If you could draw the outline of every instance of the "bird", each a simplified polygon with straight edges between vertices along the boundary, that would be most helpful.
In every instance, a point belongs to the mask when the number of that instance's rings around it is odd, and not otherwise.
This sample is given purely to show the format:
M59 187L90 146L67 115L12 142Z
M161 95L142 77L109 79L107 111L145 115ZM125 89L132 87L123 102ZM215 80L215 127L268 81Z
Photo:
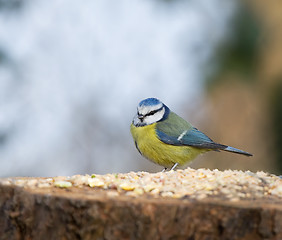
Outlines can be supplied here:
M132 121L130 129L135 145L140 154L149 160L164 167L163 171L169 169L173 171L176 167L186 165L199 155L211 151L225 151L240 154L247 156L252 156L252 154L233 147L217 143L193 126L188 122L169 109L163 102L156 98L147 98L139 102L137 108L137 112Z

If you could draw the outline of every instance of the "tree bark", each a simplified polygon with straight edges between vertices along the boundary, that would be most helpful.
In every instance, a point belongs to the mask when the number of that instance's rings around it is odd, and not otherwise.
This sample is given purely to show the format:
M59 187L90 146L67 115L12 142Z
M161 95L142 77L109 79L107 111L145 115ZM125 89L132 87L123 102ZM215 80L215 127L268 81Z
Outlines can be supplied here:
M15 185L0 184L0 240L11 239L41 239L81 239L85 240L92 239L184 239L192 240L237 239L257 240L262 239L282 239L282 198L239 201L234 202L215 199L193 200L184 197L180 199L154 197L144 194L138 197L132 197L125 194L114 195L115 190L106 190L84 186L80 187L60 188L55 187L41 188L19 187Z

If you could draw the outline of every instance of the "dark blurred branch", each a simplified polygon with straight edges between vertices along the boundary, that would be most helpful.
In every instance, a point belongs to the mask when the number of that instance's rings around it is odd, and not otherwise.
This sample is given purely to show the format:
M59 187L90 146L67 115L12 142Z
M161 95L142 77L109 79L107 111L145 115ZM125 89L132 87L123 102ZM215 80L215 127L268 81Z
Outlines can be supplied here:
M25 1L23 0L0 0L0 11L7 10L19 10L23 5Z

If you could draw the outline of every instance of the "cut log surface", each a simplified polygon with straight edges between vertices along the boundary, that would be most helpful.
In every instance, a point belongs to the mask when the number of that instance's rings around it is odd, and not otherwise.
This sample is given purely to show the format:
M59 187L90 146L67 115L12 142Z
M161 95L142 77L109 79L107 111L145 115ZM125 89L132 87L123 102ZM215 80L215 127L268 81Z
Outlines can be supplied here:
M251 240L268 239L282 240L282 179L277 176L262 172L223 171L203 169L188 169L156 173L139 172L99 175L77 175L69 177L35 178L0 178L0 240L13 239L49 239L81 239L85 240L92 239L184 239L188 240L239 239Z

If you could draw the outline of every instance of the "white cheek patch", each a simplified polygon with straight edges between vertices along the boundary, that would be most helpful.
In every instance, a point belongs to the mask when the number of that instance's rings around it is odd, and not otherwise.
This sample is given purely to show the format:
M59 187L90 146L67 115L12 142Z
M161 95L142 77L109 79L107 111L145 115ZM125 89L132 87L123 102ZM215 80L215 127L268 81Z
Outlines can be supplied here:
M146 116L143 121L146 125L149 125L158 121L162 119L165 113L165 109L164 106L161 110L152 115Z
M144 115L145 115L150 112L153 111L154 111L163 107L163 104L161 103L158 104L153 106L139 106L138 109L139 114Z

